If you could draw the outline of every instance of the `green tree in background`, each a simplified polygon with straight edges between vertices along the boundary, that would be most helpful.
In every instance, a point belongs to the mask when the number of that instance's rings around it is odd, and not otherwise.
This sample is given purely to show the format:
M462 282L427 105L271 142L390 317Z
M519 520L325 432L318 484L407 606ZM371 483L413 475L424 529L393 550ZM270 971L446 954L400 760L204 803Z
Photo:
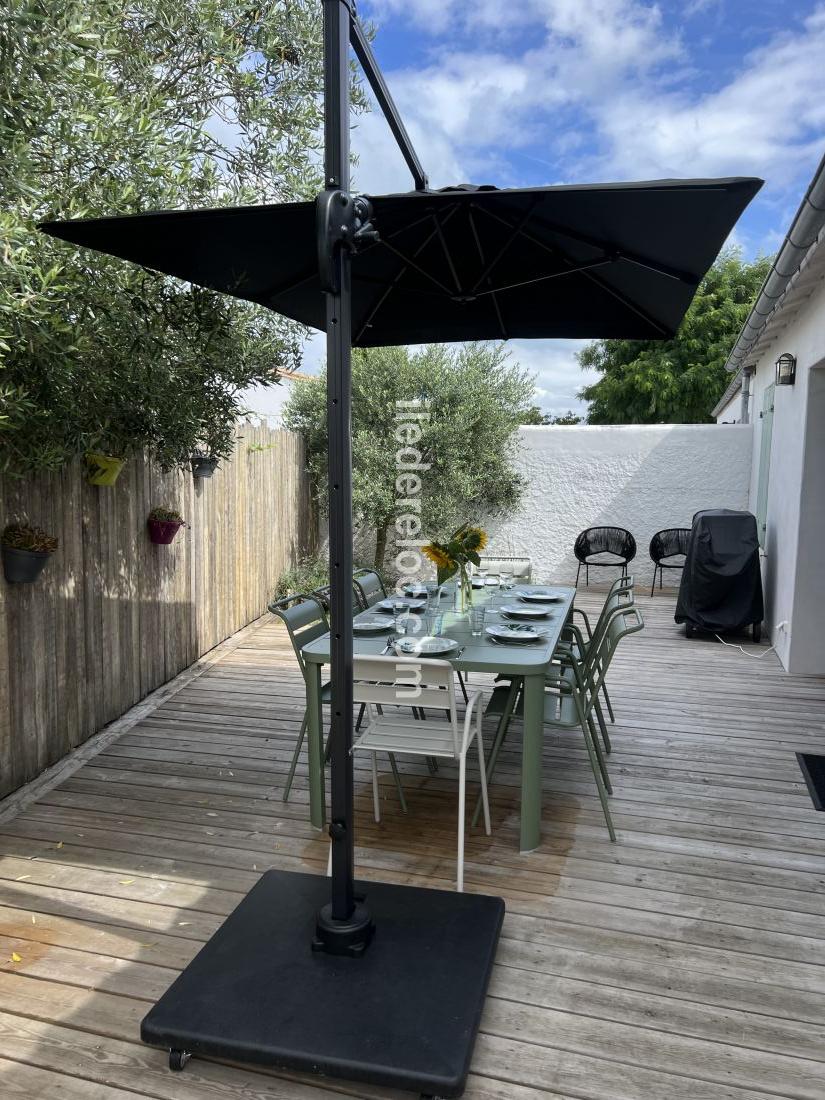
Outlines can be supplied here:
M520 423L526 425L544 426L555 425L575 425L583 422L583 418L570 410L563 414L559 415L544 412L539 406L533 405L522 412Z
M423 536L433 538L465 521L476 521L517 506L523 482L513 465L517 444L517 428L534 391L531 377L510 360L500 344L476 343L453 349L434 344L414 353L400 347L356 350L353 355L352 388L353 506L358 523L376 533L375 566L382 566L398 512L396 453L403 444L396 438L398 401L418 400L430 417L421 420L422 436L415 444L430 468L421 472L421 515ZM326 511L327 432L324 375L317 381L295 382L283 415L284 426L305 435L308 462L320 507Z
M724 251L703 280L675 338L665 341L600 340L589 345L578 355L581 367L598 371L602 377L582 389L578 396L589 403L588 422L592 424L662 423L694 423L711 421L711 411L721 396L730 378L724 364L769 268L771 258L763 257L748 263L734 250Z
M131 265L51 240L34 229L40 220L307 198L318 188L322 42L321 5L311 0L62 0L8 0L0 17L0 340L0 468L17 472L56 467L89 447L120 455L148 446L166 466L184 461L191 450L204 446L221 456L232 449L241 391L252 383L270 384L298 362L300 330L270 312L143 271Z

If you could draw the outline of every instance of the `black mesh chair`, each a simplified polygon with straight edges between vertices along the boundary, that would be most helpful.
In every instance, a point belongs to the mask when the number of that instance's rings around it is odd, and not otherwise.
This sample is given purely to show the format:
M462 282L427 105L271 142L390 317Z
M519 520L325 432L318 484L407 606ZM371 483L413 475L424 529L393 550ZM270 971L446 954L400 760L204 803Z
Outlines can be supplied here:
M574 554L578 562L576 582L577 588L582 565L586 571L586 584L589 585L589 567L621 567L623 577L627 575L627 564L635 557L637 550L635 539L629 531L621 528L604 526L587 529L579 534L574 545Z
M653 597L658 572L660 590L662 586L663 569L683 569L691 530L687 528L673 528L662 530L656 533L651 540L649 550L650 557L654 564L654 573L651 591ZM678 558L682 560L672 560Z

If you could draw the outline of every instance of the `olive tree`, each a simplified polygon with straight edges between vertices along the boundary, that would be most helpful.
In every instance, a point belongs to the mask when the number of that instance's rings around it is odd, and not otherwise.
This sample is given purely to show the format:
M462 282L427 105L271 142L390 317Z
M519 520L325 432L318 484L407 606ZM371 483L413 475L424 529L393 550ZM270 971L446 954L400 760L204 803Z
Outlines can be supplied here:
M375 533L375 568L383 566L389 539L400 512L397 455L408 437L399 428L405 421L398 414L420 411L414 446L422 455L420 502L423 537L438 538L463 522L474 521L516 507L524 484L514 465L518 426L533 395L533 381L497 343L474 343L456 349L434 344L414 353L403 347L360 349L353 352L352 381L353 512L359 525ZM318 380L295 381L283 415L284 426L305 436L309 468L321 510L327 510L327 442L325 380L322 372Z
M52 240L35 230L40 220L307 198L318 189L322 36L320 5L312 0L68 0L8 0L0 17L0 212L0 468L17 472L59 466L75 453L91 447L122 455L148 445L167 465L182 461L200 444L227 454L234 434L230 426L240 410L240 392L252 383L273 384L298 361L300 330L267 311L143 271L131 265Z

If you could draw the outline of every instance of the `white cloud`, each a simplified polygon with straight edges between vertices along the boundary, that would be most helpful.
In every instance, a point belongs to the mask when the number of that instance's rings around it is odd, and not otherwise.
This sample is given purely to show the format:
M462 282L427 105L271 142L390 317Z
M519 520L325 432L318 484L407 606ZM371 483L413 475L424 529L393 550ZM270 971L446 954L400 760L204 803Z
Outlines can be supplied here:
M825 138L825 6L821 2L804 21L743 58L737 74L722 87L706 90L715 74L704 72L704 57L693 59L677 28L665 24L659 7L634 0L526 0L508 5L450 0L375 0L375 13L409 18L450 44L447 49L434 39L431 63L417 70L402 69L387 76L435 187L465 181L515 185L513 159L523 154L533 164L547 162L547 182L569 179L761 174L776 188L800 185L800 176L809 171ZM361 178L386 178L388 166L397 162L400 186L409 187L408 178L382 120L376 116L364 124ZM525 48L526 33L509 43L505 32L517 22L533 29ZM478 49L454 48L468 27L476 33ZM493 29L494 12L504 12L504 26Z
M544 411L558 415L571 409L582 414L587 407L575 396L582 386L598 379L596 372L581 370L575 355L590 341L582 340L513 340L506 345L514 360L535 376L537 402Z

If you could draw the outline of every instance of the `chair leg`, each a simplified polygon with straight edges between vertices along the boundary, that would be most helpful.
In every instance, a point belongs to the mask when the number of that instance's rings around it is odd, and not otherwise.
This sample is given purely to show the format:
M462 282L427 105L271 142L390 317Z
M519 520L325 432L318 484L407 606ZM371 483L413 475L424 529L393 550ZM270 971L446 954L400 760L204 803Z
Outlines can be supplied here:
M514 678L511 683L505 708L499 720L491 747L486 772L486 777L488 784L492 779L500 749L505 739L509 724L518 696L521 684L520 678ZM482 803L481 797L478 798L471 823L474 827L477 825Z
M578 696L574 696L575 703L591 766L608 830L611 841L615 841L616 837L609 805L607 793L602 778L598 757L594 748L594 743L587 725Z
M651 598L653 597L655 588L658 566L654 564L654 572L652 585L650 594Z
M597 718L602 739L606 753L610 754L612 750L610 739L608 734L604 717L598 697L594 701L594 708Z
M380 823L380 807L377 762L377 753L372 751L372 783L373 787L374 817L376 823Z
M491 826L489 802L483 746L482 727L481 721L479 716L476 735L479 761L479 767L481 791L486 835L491 835Z
M594 748L602 775L603 781L608 794L612 794L613 790L606 764L597 733L596 728L590 715L587 720Z
M460 759L459 778L458 836L457 847L457 892L463 892L464 876L464 846L466 783L466 755L462 755Z
M587 563L585 567L586 571L586 587L589 587L589 563Z
M365 712L366 705L363 702L360 707L355 727L356 732L360 730L363 719Z
M578 586L579 578L581 567L581 563L578 564L575 586L577 588Z
M468 694L466 688L464 680L460 672L458 672L457 675L460 686L465 704L469 702Z
M610 698L608 693L606 681L602 685L602 692L605 703L607 707L609 718L611 723L615 723L615 718Z
M298 739L293 754L282 799L285 803L288 801L290 794L298 761L306 733L308 717L305 711L301 725Z
M427 757L426 760L429 772L433 775L437 774L438 770L438 763L435 757Z
M399 772L394 754L390 753L389 758L399 798L400 805L403 813L407 814L407 806Z

